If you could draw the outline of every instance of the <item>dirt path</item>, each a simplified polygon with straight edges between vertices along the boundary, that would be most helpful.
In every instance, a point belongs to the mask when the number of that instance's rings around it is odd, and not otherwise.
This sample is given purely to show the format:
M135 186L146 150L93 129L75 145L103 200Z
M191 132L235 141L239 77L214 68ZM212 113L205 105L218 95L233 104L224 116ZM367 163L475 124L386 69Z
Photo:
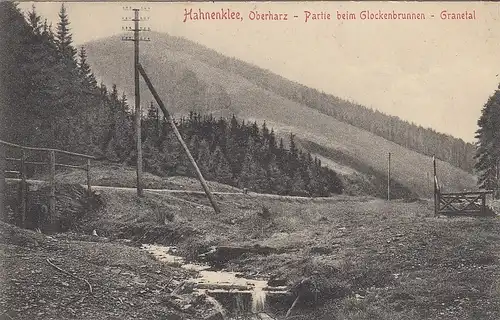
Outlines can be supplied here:
M319 202L337 201L339 197L338 196L332 197L315 197L293 196L287 196L272 194L268 194L252 192L250 191L246 193L242 192L228 192L212 191L213 195L226 196L233 196L249 198L257 198L291 200L303 200ZM192 190L166 189L150 189L146 188L142 191L157 193L167 193L193 195L205 195L204 191ZM92 190L115 190L129 192L136 192L136 188L128 187L102 186L97 186L92 186ZM34 184L45 184L48 182L41 180L32 180L30 179L26 182ZM15 182L19 182L21 179L8 178L7 181ZM82 187L87 187L87 185L82 185Z

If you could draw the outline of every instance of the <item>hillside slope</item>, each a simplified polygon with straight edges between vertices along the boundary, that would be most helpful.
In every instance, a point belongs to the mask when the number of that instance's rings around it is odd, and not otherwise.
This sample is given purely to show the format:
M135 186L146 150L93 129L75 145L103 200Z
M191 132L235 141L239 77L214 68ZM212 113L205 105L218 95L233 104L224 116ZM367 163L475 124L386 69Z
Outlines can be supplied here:
M178 254L188 259L199 259L198 254L207 252L211 246L260 247L272 248L274 253L260 255L248 253L231 259L223 266L228 270L236 270L246 277L271 275L291 286L304 279L313 279L320 304L313 307L302 301L297 305L293 315L296 319L456 319L497 319L499 314L498 251L500 243L498 218L464 218L446 219L434 217L431 201L406 202L400 201L389 202L369 197L349 197L341 195L326 199L276 199L248 196L224 196L218 199L222 211L221 215L214 215L205 196L183 195L170 196L149 191L140 201L131 196L135 191L105 190L101 193L105 207L81 226L87 234L96 229L99 235L131 239L137 241L177 246ZM293 301L289 301L282 306L274 305L276 318L281 320ZM172 214L172 221L158 221L158 207ZM261 215L263 207L269 208L270 216L266 218Z
M199 59L189 51L183 51L181 47L175 50L171 47L177 43L167 35L152 33L152 42L142 45L141 61L167 106L176 113L186 113L193 104L198 103L189 100L190 89L199 87L224 88L232 101L221 110L200 110L204 111L215 111L224 115L233 113L242 118L265 122L279 133L293 132L300 139L313 142L333 153L337 151L380 173L385 172L387 167L387 153L392 152L392 175L394 180L409 188L420 196L429 197L432 191L432 185L427 174L432 172L432 158L410 150L371 133L340 121L306 105L295 102L255 84L237 73L213 65ZM90 62L97 77L103 79L106 84L115 83L126 91L130 97L133 92L132 51L118 36L89 43L86 46ZM472 175L445 162L438 162L440 180L446 190L475 189L475 179ZM146 84L141 84L143 101L152 101L151 95L146 91ZM185 71L195 72L195 78ZM339 160L328 158L335 162Z
M204 194L169 194L145 190L145 196L137 199L134 189L117 189L103 188L96 195L101 205L93 211L85 213L69 233L45 235L17 228L0 222L0 267L7 272L0 292L0 319L164 319L210 319L203 316L214 309L208 300L197 300L192 288L183 292L180 299L174 294L183 282L199 275L180 269L178 261L159 263L138 248L143 244L158 244L176 247L176 254L193 263L209 263L215 270L232 271L247 279L266 278L290 288L292 294L286 300L267 298L265 311L282 320L297 294L302 297L292 312L294 319L475 319L498 319L500 314L500 286L499 279L500 226L498 217L471 218L467 217L444 218L434 216L432 201L387 201L370 197L352 197L341 195L325 198L268 197L256 194L223 195L216 197L222 212L215 215ZM127 184L134 172L117 167L106 170L119 184ZM230 248L248 250L218 255L209 255L213 248ZM177 181L179 187L191 188L189 181ZM76 175L64 175L72 182L80 181ZM67 272L61 272L49 264L47 259ZM91 294L82 278L94 288ZM160 181L160 177L149 176L151 181ZM265 254L251 249L267 249Z

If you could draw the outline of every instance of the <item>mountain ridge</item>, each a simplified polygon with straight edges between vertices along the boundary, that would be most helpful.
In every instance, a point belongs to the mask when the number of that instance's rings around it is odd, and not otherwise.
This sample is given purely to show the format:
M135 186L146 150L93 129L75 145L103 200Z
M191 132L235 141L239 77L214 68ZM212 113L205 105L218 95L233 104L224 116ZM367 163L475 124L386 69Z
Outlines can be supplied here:
M337 119L317 106L311 107L312 102L301 96L309 93L313 98L316 93L338 103L342 100L295 83L296 91L288 86L293 81L287 80L282 84L275 80L283 77L275 75L255 79L255 66L227 57L188 40L163 34L153 33L152 38L154 45L147 43L141 47L141 61L168 108L174 113L185 113L191 108L199 112L214 112L224 116L235 114L239 117L260 122L265 121L278 132L292 132L301 138L318 143L332 152L338 150L382 173L386 170L386 155L389 151L394 154L394 161L393 175L395 180L411 188L421 196L429 196L432 191L429 187L428 177L420 170L415 170L415 166L430 172L433 168L429 156L407 148L385 138L341 120ZM89 61L95 73L108 84L115 83L128 94L133 92L133 78L131 65L133 60L132 49L126 51L118 36L86 43ZM454 190L475 189L475 178L469 173L443 161L439 161L440 179L446 187ZM227 103L216 103L217 111L206 100L206 91L220 92L217 99ZM141 80L141 93L144 101L153 100ZM281 85L287 94L282 95L271 89ZM270 71L260 69L260 73L270 73ZM298 103L302 98L307 103ZM258 79L264 83L255 84ZM296 93L296 97L286 97ZM235 67L242 65L243 69ZM230 98L228 104L226 95ZM198 48L198 52L191 47Z

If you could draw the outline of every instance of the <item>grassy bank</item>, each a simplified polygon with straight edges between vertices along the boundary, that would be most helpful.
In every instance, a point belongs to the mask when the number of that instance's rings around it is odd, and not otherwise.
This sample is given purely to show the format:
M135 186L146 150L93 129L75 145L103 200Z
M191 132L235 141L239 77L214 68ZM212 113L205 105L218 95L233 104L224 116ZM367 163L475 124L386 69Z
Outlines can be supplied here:
M482 218L456 218L434 217L433 204L425 200L406 201L398 200L389 202L371 197L338 196L331 198L315 198L265 197L253 194L217 195L217 201L223 212L216 215L203 194L169 194L147 191L144 198L137 198L133 189L123 190L104 189L98 192L103 206L85 216L74 230L89 237L94 230L110 243L95 243L93 249L87 244L73 240L58 252L58 263L65 265L67 258L70 265L81 259L88 263L95 260L88 256L89 251L114 258L107 250L123 250L122 262L103 262L102 268L127 263L125 257L139 260L131 268L147 265L147 270L159 268L155 261L135 256L136 248L114 247L119 239L128 239L135 243L157 243L177 246L180 254L189 259L197 259L212 246L267 248L267 254L247 253L231 257L220 264L223 268L241 272L250 277L263 275L285 282L300 298L292 313L295 319L496 319L500 316L500 297L498 252L500 248L500 223L496 217ZM293 301L292 300L269 306L274 315L282 318ZM83 270L88 267L100 277L109 272L100 267L84 265ZM23 260L14 260L10 266L21 264ZM14 257L16 252L8 251Z
M437 218L433 216L432 204L421 200L413 202L394 201L390 203L375 198L339 196L329 199L271 199L246 196L222 196L218 200L223 212L216 216L203 196L187 195L170 196L147 192L145 198L139 200L129 193L107 190L103 195L106 208L84 224L85 233L95 229L106 236L131 238L137 241L178 245L181 254L189 258L196 258L197 254L207 251L210 246L258 246L274 248L274 253L265 255L245 254L224 263L225 268L243 272L248 275L267 275L284 280L292 287L304 279L308 280L309 287L302 290L304 298L300 300L294 313L297 319L332 319L331 314L340 319L495 319L500 315L498 282L498 255L500 225L497 218ZM283 305L272 311L282 316L290 305Z

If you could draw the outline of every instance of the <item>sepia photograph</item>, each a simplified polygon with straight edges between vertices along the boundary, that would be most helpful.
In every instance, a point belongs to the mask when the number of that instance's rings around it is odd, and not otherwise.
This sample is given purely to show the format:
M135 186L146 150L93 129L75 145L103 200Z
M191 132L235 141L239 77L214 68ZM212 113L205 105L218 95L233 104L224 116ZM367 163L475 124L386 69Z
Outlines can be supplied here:
M42 319L115 320L453 320L500 320L500 2L402 1L222 1L202 2L160 1L147 2L89 1L0 1L0 320Z

